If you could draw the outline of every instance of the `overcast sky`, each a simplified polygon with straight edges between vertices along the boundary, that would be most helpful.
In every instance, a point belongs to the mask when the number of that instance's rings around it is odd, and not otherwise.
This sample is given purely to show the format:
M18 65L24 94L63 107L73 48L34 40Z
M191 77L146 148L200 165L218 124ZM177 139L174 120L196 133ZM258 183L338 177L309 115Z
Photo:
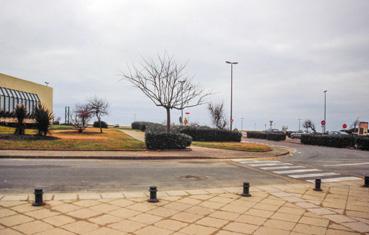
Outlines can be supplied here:
M278 129L285 124L291 129L298 129L298 118L310 118L318 125L323 116L323 90L327 89L327 129L340 129L342 123L350 124L356 117L369 122L369 0L281 1L212 0L122 1L75 1L37 1L0 0L0 72L40 83L48 81L54 89L54 111L64 122L64 106L85 102L89 97L97 96L108 100L111 106L109 117L105 118L110 123L128 124L135 119L160 122L165 120L165 110L155 106L135 88L125 81L120 81L122 71L126 71L127 64L139 63L141 57L153 57L159 53L167 53L175 57L178 63L187 63L187 72L194 76L194 82L213 92L208 102L224 102L228 117L230 96L230 67L223 61L231 60L240 62L234 68L234 112L235 126L240 128L242 116L245 129L262 129L269 120L274 120ZM190 120L202 124L210 124L209 116L205 105L190 109ZM173 111L173 120L178 120L179 112Z

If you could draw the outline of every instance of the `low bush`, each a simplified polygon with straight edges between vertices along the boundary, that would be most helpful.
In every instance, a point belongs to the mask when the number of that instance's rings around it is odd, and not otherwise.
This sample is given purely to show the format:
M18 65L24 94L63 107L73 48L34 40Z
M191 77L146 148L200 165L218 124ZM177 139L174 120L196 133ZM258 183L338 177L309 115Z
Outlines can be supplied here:
M247 138L251 138L264 139L276 141L282 141L286 139L286 134L283 132L275 132L257 131L247 131Z
M154 122L150 122L136 121L138 122L134 122L131 124L131 128L134 129L144 131L150 126L155 126L160 125L161 127L161 124L153 123Z
M238 131L231 131L222 129L218 129L202 127L181 127L183 128L179 128L180 133L182 133L191 136L194 141L220 141L225 142L229 141L240 142L241 140L242 134Z
M369 137L357 137L356 140L356 146L358 149L365 150L369 150Z
M184 134L173 132L166 133L166 132L159 131L155 131L151 129L145 132L145 141L147 149L155 150L170 149L184 149L192 144L192 140L191 136Z
M302 144L315 145L332 147L343 148L355 146L354 145L355 142L353 137L349 135L317 135L312 134L308 135L302 135L301 138L301 142Z
M108 128L108 126L106 122L102 121L101 122L101 128ZM93 124L93 127L98 128L100 128L99 122L97 121L96 120Z

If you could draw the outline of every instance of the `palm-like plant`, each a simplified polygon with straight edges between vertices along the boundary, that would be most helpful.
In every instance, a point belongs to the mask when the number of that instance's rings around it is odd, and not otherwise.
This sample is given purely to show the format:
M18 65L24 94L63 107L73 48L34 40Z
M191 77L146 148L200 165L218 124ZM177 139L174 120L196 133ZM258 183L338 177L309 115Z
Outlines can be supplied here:
M53 113L52 113L45 107L41 104L40 104L36 107L34 115L36 123L36 126L38 130L38 135L46 136L47 134L53 118Z
M16 135L24 135L25 133L25 129L24 120L27 114L27 112L25 106L22 104L18 104L16 107L14 114L17 120L17 126L15 132Z

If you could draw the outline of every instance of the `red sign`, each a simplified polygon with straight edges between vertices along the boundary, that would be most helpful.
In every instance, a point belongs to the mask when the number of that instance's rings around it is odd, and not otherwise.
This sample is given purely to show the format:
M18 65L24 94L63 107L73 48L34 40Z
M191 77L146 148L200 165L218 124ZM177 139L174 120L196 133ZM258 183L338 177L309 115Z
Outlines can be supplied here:
M342 125L343 129L346 129L347 128L347 124L345 123Z
M321 123L322 126L325 126L326 125L326 121L324 120L322 120Z
M185 112L186 115L189 115L191 113L189 112Z

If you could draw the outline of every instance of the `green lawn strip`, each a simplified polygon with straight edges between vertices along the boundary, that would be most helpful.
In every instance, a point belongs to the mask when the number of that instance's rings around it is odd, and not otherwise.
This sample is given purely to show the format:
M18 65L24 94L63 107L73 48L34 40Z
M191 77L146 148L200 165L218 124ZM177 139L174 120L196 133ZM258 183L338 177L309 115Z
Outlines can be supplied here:
M220 149L233 150L251 152L267 152L273 150L268 146L263 144L249 143L229 142L211 142L193 141L192 145L201 147L212 148Z

